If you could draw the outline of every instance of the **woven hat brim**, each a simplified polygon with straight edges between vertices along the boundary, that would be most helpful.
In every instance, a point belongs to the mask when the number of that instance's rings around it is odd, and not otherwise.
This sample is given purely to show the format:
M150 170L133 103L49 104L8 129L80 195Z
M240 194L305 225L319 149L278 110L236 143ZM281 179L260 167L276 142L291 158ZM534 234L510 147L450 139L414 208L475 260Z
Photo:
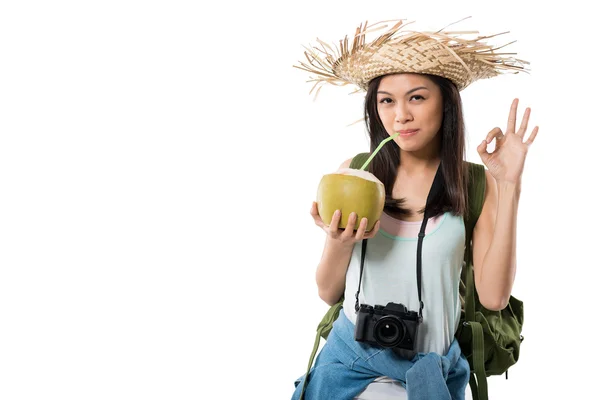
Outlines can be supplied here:
M430 74L444 77L452 81L460 91L477 80L493 77L505 72L528 72L526 66L528 62L511 57L515 53L499 53L498 50L514 42L495 48L483 41L508 32L487 36L468 37L479 33L475 31L451 31L423 32L406 30L404 20L399 20L394 26L371 42L366 42L367 33L386 27L380 24L390 21L385 21L369 26L367 22L358 26L350 47L347 35L340 43L338 48L317 39L320 45L308 47L304 53L308 62L300 62L295 67L317 75L308 81L316 83L311 91L325 83L336 85L355 85L359 90L367 90L370 81L379 76L396 73L411 73Z

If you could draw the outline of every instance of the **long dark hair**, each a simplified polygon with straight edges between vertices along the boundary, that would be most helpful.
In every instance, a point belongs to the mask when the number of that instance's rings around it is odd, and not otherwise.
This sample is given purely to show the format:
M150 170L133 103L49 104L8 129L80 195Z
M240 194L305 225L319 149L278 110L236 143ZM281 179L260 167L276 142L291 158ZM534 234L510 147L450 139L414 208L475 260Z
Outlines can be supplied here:
M451 81L445 78L432 75L426 75L440 88L443 99L443 116L440 133L441 137L440 166L444 181L444 194L438 198L432 205L433 216L438 215L449 210L456 215L466 215L467 205L466 189L467 185L467 180L465 157L465 136L461 97L457 88ZM392 199L392 192L401 160L399 147L393 140L384 145L370 163L367 170L372 173L384 184L386 193L385 210L393 214L412 215L411 211L403 206L406 199ZM381 141L389 137L378 114L377 101L377 92L383 75L371 81L365 98L364 115L370 139L370 149L371 153L380 145ZM424 209L418 211L423 214Z

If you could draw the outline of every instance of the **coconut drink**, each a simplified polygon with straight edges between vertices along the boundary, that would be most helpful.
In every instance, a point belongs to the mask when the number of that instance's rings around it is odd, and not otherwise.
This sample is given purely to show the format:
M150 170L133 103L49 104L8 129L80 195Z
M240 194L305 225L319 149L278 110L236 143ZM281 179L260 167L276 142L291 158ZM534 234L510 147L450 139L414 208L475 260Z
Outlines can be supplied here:
M348 223L349 216L354 211L357 215L354 231L358 229L361 219L366 217L368 221L366 231L372 230L375 224L380 218L383 212L385 200L385 186L374 174L364 170L385 143L397 137L399 132L382 141L360 169L343 168L333 173L324 175L319 184L317 192L317 204L319 215L325 224L330 225L335 210L341 210L341 216L338 228L345 229Z
M343 168L334 173L324 175L319 184L317 196L317 203L319 214L326 225L330 224L335 210L341 210L339 228L344 229L347 225L349 217L352 212L358 214L354 229L358 229L361 219L367 217L367 231L371 230L383 212L385 197L385 189L383 183L372 174L366 171L348 168Z

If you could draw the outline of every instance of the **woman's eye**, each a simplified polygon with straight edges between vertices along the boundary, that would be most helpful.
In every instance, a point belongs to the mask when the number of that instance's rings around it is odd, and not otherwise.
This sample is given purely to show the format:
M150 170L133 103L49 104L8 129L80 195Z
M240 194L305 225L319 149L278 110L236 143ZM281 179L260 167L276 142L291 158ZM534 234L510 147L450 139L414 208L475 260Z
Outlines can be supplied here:
M410 97L411 101L413 99L420 100L424 99L424 97L420 95L414 95Z
M379 101L379 102L383 104L388 104L392 102L393 101L389 98L384 98Z

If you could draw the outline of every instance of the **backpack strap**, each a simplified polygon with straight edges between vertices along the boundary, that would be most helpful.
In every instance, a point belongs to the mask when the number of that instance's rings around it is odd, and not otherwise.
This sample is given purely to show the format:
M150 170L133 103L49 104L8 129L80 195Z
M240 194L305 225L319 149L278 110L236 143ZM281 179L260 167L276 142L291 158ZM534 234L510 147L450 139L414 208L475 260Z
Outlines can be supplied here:
M360 169L365 162L366 162L370 155L370 153L360 153L353 157L353 158L349 166L349 168L358 169Z
M300 395L299 400L303 400L303 398L308 382L309 378L309 374L319 347L320 339L322 337L326 339L333 326L333 324L337 318L342 307L343 303L343 296L342 299L332 306L330 308L318 326L315 340L312 352L309 361L304 379L302 390Z
M472 371L469 382L471 389L473 400L488 400L487 379L485 372L484 357L484 344L483 329L481 324L475 320L475 294L472 245L472 234L482 210L485 196L486 184L485 170L484 165L467 162L468 178L468 212L465 219L466 237L465 262L466 274L465 319L464 326L470 328L472 336L472 362L474 371Z
M468 212L465 220L466 236L466 245L465 260L467 264L467 268L472 267L473 260L472 257L472 236L474 228L477 222L482 210L485 196L486 184L485 170L483 165L467 162L468 180ZM472 274L467 274L467 293L465 301L465 316L467 321L472 321L475 317L475 307L473 282L471 278L470 286L468 281Z

